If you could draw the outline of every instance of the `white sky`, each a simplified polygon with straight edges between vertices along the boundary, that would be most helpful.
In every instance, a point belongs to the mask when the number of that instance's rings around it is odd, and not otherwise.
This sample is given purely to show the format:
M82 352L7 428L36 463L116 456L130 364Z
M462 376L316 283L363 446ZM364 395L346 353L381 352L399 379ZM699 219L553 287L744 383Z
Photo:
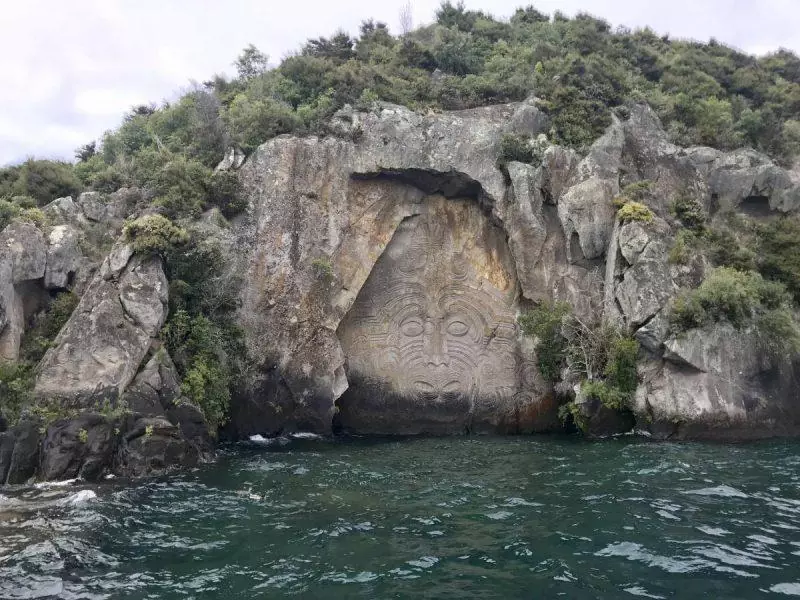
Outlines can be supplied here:
M394 33L398 30L398 13L407 0L89 0L8 0L0 12L0 166L30 156L72 159L73 150L119 124L122 114L134 104L171 98L192 79L202 81L219 72L232 72L231 64L244 46L252 42L276 62L310 37L327 36L340 27L355 35L362 20L372 18L386 22ZM508 17L517 6L533 3L539 10L551 14L557 9L571 15L580 9L606 19L613 25L650 26L660 33L703 40L712 37L757 55L783 46L800 53L800 0L465 0L468 8L485 10L499 17ZM440 0L411 0L415 25L431 22Z

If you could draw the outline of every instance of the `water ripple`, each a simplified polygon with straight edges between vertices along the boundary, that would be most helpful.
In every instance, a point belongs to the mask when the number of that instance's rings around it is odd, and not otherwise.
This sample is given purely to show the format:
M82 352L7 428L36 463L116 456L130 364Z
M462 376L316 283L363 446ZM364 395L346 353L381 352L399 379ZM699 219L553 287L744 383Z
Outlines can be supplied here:
M642 443L629 438L597 444L562 438L457 438L345 443L290 436L275 444L255 439L253 445L224 451L219 462L182 475L130 484L116 479L94 487L77 481L4 489L0 497L0 598L124 598L257 597L278 593L305 597L486 598L530 597L609 598L634 596L643 598L800 596L800 443L780 442L735 446Z

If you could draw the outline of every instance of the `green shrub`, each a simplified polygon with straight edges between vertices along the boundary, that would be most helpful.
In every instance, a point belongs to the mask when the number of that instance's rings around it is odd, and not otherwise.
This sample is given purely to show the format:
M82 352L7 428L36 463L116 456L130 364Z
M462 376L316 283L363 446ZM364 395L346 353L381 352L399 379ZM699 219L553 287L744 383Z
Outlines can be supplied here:
M29 159L20 165L0 170L0 197L23 196L29 196L35 199L38 205L42 206L60 197L77 195L83 187L73 171L73 166L69 163L57 161Z
M633 201L642 202L651 196L654 183L650 180L643 180L631 183L623 187L621 191L621 195Z
M328 258L318 258L313 260L312 261L311 266L316 276L321 279L330 279L333 275L333 266Z
M693 254L693 249L696 245L697 239L692 231L687 229L682 229L678 231L673 244L669 252L668 259L669 263L674 264L688 264Z
M793 296L796 302L800 302L800 253L797 248L800 238L800 217L782 217L761 226L757 234L758 242L758 256L754 258L758 265L760 271L765 277L782 282Z
M19 206L7 200L0 199L0 230L2 230L18 216L20 212Z
M645 205L635 201L629 201L622 206L617 212L617 216L622 223L626 223L635 221L649 223L653 221L654 215L652 211Z
M702 326L708 323L726 321L739 328L751 323L756 315L788 305L789 296L782 284L764 280L760 274L751 271L745 272L727 267L720 267L713 270L697 289L686 291L675 298L670 316L671 323L680 331Z
M212 171L195 160L179 157L171 159L158 173L155 180L155 187L158 195L154 201L155 205L163 207L171 218L186 217L198 217L205 208L208 200L208 192Z
M624 397L629 399L635 392L638 380L637 375L637 361L639 350L639 344L635 339L621 335L612 339L604 372L607 384L620 392Z
M152 214L141 217L126 224L124 228L125 239L133 243L134 252L144 255L158 254L164 257L176 248L185 244L189 241L189 236L186 230L173 224L168 218L157 214Z
M538 338L536 350L538 368L544 378L550 381L558 381L566 359L567 341L562 332L562 321L571 311L569 305L562 303L543 303L528 311L519 317L518 321L524 334Z
M181 388L183 394L200 407L213 434L227 419L233 370L232 355L238 352L238 332L232 329L223 327L202 315L193 316L181 309L172 315L162 331L162 336L183 377Z
M247 206L247 199L243 196L240 182L237 174L229 171L221 171L213 174L209 182L209 202L218 207L224 216L228 218L232 217L246 210Z
M581 385L581 392L587 398L593 398L598 400L607 408L618 411L628 409L629 397L620 390L604 380L586 380Z
M541 160L531 143L531 139L526 136L508 134L504 134L501 139L498 161L498 165L504 165L509 162L513 161L537 165L541 164Z
M105 162L100 154L95 154L86 160L77 163L74 167L75 174L79 179L84 187L90 188L93 190L105 193L111 193L117 190L124 185L125 181L123 175L116 167Z
M681 222L686 227L695 231L704 231L707 216L703 207L698 200L692 197L682 196L675 200L671 207L672 212Z
M33 367L26 363L8 363L0 362L0 414L10 425L14 425L18 420L24 407L31 402L34 379Z
M48 221L44 212L38 208L28 208L21 210L17 218L19 220L31 223L40 229L46 226Z
M21 358L31 364L37 364L51 346L56 337L71 316L79 301L78 297L71 292L66 291L58 294L50 303L46 310L35 317L33 324L26 332L21 341L20 352Z

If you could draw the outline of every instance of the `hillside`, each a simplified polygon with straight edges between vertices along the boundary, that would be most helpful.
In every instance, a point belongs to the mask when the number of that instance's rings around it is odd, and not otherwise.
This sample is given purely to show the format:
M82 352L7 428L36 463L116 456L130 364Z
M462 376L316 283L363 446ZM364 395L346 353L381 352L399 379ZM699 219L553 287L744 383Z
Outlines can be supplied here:
M134 107L118 129L78 149L76 164L33 159L0 172L0 441L25 447L30 464L7 466L11 478L73 476L90 468L138 475L173 463L190 464L213 454L214 440L303 431L365 434L570 431L602 436L637 428L658 437L762 437L800 432L800 409L794 392L799 377L800 179L796 163L800 146L800 58L786 51L758 59L717 44L673 41L647 31L612 31L607 23L584 14L572 19L520 8L507 23L445 2L434 24L394 37L383 24L366 21L356 39L344 33L312 40L274 69L253 45L239 55L235 80L215 77L171 104ZM96 437L99 458L88 460L84 443Z

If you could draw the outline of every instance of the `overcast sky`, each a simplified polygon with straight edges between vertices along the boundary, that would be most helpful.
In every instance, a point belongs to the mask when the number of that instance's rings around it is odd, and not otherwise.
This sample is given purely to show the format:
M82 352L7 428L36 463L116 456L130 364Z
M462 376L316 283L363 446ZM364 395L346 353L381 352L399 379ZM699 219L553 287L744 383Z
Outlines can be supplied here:
M28 156L72 159L73 150L119 124L122 113L135 104L173 98L190 80L203 81L215 73L232 72L232 62L244 46L252 42L276 62L299 47L307 38L330 34L340 27L355 34L362 19L372 18L386 22L395 33L398 29L399 13L406 0L55 0L25 0L5 2L0 17L0 164L18 162ZM531 3L547 14L559 9L569 15L580 9L609 20L612 25L650 26L660 33L703 40L711 37L757 55L785 46L800 54L800 0L466 0L467 7L487 11L498 17L508 17L517 6ZM431 22L439 0L411 0L415 25Z

